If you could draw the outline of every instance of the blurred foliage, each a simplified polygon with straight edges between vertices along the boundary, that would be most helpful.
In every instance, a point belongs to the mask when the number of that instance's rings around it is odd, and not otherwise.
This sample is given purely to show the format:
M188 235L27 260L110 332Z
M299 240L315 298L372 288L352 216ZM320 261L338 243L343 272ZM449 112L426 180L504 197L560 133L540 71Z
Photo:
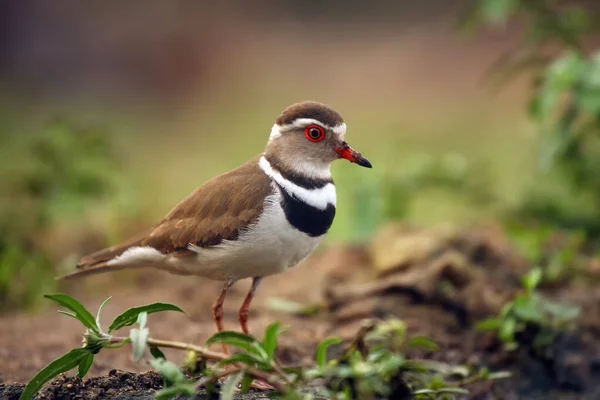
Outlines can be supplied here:
M356 229L368 237L383 220L408 218L412 204L423 192L435 190L443 193L442 201L448 202L449 196L457 196L475 209L494 208L506 223L510 235L519 243L532 263L543 267L545 280L556 281L563 277L587 240L596 239L600 233L600 112L600 52L590 50L585 46L587 40L597 38L600 26L600 14L587 3L573 2L563 3L547 0L480 0L462 21L462 27L471 30L480 26L503 27L513 22L517 22L523 35L515 47L500 56L489 72L488 79L494 84L503 84L526 72L531 79L532 94L527 112L540 130L538 166L534 179L519 195L516 204L501 200L494 192L494 180L485 165L468 162L466 157L454 154L438 156L426 155L413 157L376 182L368 182L355 192ZM571 238L559 246L548 245L557 229Z
M385 171L381 179L374 179L357 185L355 192L354 215L356 231L361 232L367 238L383 221L404 219L411 213L411 207L421 194L434 191L440 196L440 201L447 202L449 196L458 196L461 202L471 207L493 207L498 201L493 191L488 169L483 164L470 162L464 155L449 153L438 157L428 154L421 154L410 158L396 169Z
M77 127L62 121L54 121L42 135L32 137L26 154L17 160L11 157L13 164L5 166L5 176L2 180L0 194L0 309L11 309L16 307L32 305L39 297L39 293L52 287L55 263L60 260L53 260L41 242L45 233L49 232L58 219L79 215L88 201L111 192L116 174L116 156L105 132L97 127Z
M600 235L600 177L598 173L600 166L600 52L588 49L585 42L596 38L600 28L600 14L591 2L559 2L548 0L480 0L464 21L464 26L473 27L484 23L494 26L502 26L512 21L519 22L524 35L517 47L502 55L490 71L491 80L502 83L524 72L531 74L533 93L529 109L530 118L539 126L541 133L541 144L539 160L539 176L530 188L523 193L522 200L515 211L517 217L572 229L581 229L593 236Z
M536 291L543 278L542 268L534 268L522 279L523 293L517 295L513 301L505 304L499 316L481 321L477 327L482 330L496 332L498 338L504 345L505 349L509 351L516 350L521 345L530 347L541 356L549 356L548 352L557 335L569 328L570 324L580 315L581 310L579 306L556 302L550 300L544 297Z
M543 273L542 282L545 285L561 284L573 277L578 273L585 275L588 261L586 255L590 251L586 248L588 238L584 230L557 230L552 226L524 227L520 224L508 224L507 231L512 241L532 265L537 265Z

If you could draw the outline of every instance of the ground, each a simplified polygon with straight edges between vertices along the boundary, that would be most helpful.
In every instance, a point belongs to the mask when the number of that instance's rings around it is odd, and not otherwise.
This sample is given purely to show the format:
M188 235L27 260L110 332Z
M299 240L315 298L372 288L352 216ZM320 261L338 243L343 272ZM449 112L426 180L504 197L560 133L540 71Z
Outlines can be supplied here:
M501 230L496 228L450 229L417 229L395 224L381 230L370 243L341 246L331 245L287 273L265 279L255 299L250 313L250 330L259 336L271 322L281 321L290 327L282 336L278 356L284 364L312 363L317 342L334 334L350 341L364 318L399 317L407 323L411 335L428 335L440 345L440 352L417 355L447 362L489 367L494 370L512 370L516 376L509 382L473 386L471 399L590 399L600 397L600 352L597 344L600 333L600 291L587 281L574 279L543 290L548 297L579 303L584 309L576 330L563 334L551 348L551 357L541 360L525 350L507 354L489 334L478 332L474 327L476 321L495 314L519 289L519 279L531 266L515 249ZM203 343L215 330L211 317L211 305L220 290L220 283L195 278L171 276L158 271L146 271L142 273L123 273L100 276L71 284L66 290L94 311L109 294L113 296L104 313L103 323L107 325L112 317L128 307L159 301L172 302L181 306L188 314L168 313L148 317L151 337L197 343ZM17 399L23 384L53 359L81 343L82 329L77 321L56 313L56 307L52 306L40 313L5 316L0 319L0 373L2 398ZM91 378L84 383L77 378L61 377L44 388L44 398L58 399L77 398L149 399L163 381L144 362L134 363L129 348L100 352L90 371ZM225 303L226 329L238 329L237 310L249 287L249 282L239 282L232 290ZM319 305L323 312L311 317L304 317L274 310L274 298ZM168 357L179 362L184 355L177 352L167 352ZM595 263L590 261L590 271L595 272Z

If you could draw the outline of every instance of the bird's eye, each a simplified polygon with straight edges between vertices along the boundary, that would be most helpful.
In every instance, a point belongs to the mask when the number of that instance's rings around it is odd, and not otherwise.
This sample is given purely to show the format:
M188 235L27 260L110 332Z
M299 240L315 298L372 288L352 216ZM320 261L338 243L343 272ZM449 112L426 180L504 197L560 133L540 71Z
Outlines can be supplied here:
M324 139L325 135L325 132L323 128L317 125L311 125L306 128L305 132L306 138L313 142L318 142Z

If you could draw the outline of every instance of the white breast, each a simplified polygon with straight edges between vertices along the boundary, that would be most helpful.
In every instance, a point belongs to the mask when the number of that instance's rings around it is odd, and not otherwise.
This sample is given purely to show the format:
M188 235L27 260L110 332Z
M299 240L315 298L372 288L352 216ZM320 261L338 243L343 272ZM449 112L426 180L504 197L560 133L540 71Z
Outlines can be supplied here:
M178 273L199 275L212 279L222 280L229 278L239 279L257 276L265 276L279 273L301 262L313 252L326 235L311 237L304 233L297 230L288 222L280 205L280 194L278 188L274 188L274 194L266 198L263 213L256 223L249 227L235 240L227 240L216 246L209 248L189 247L198 254L192 258L169 258L164 268Z

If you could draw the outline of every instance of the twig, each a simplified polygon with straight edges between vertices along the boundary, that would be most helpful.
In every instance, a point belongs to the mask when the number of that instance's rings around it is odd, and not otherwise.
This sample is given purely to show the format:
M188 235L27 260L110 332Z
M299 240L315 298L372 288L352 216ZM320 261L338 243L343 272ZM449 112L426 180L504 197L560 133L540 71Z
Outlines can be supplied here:
M289 380L289 375L288 373L284 371L283 367L281 365L278 360L274 360L273 367L273 368L287 383L291 383L290 378Z
M148 338L147 343L149 346L153 346L166 348L170 348L182 350L194 351L202 357L209 360L218 361L228 359L228 355L218 352L211 351L199 346L187 343L170 341ZM236 368L219 374L219 377L224 377L241 370L256 379L264 381L272 385L278 392L283 393L287 391L284 383L275 378L272 374L253 367L245 366L242 368ZM129 341L128 337L117 337L111 336L108 342L114 344L121 344ZM284 379L289 383L286 372L278 367L274 367L275 371Z
M150 338L147 340L148 346L154 346L159 347L193 351L200 355L202 357L206 359L211 360L219 361L229 358L226 354L209 350L203 347L191 344L180 342L168 341ZM111 336L108 343L116 344L120 344L128 340L130 338L122 337L117 337Z
M216 381L229 375L242 371L244 369L241 367L236 367L228 370L224 370L218 373L213 374L215 375L206 376L202 378L197 382L196 387L199 388L205 386L208 382L215 381Z
M368 349L366 345L365 340L366 335L375 329L376 325L376 322L372 320L364 320L360 329L355 336L352 342L346 351L344 357L349 356L353 350L358 350L364 359L368 354Z

